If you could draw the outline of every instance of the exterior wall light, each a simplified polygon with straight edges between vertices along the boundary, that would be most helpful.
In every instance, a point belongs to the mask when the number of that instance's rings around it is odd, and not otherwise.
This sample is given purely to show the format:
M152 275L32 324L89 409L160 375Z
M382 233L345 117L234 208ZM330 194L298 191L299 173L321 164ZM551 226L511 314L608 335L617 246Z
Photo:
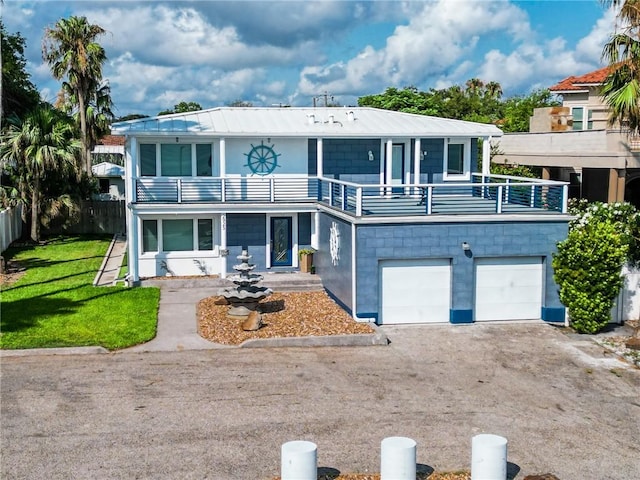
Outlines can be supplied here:
M374 155L372 151L370 149L368 152L368 160L370 161L374 161Z
M462 242L461 247L462 245L462 250L466 252L471 250L471 247L469 243L467 242Z

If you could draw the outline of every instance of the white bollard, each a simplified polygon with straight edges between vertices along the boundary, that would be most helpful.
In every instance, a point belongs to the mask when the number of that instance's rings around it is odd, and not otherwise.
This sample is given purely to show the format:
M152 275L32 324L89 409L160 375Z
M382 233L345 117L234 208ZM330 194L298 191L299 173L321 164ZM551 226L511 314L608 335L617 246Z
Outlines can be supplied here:
M307 441L291 441L282 444L281 451L281 480L317 480L317 444Z
M507 476L507 439L503 437L491 434L479 434L472 438L471 480L506 480Z
M416 476L416 442L412 439L405 437L387 437L381 441L381 480L415 480Z

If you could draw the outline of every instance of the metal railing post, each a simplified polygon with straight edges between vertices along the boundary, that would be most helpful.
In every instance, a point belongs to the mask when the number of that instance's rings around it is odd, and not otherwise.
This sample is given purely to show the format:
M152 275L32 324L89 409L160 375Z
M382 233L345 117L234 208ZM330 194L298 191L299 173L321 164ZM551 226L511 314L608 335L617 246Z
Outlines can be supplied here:
M567 213L568 209L568 184L567 186L566 184L562 186L562 191L561 208L562 213Z
M362 187L357 187L356 190L356 212L355 212L358 217L362 216L362 206L363 196Z
M268 180L270 180L270 199L271 203L274 203L275 201L275 179L276 178L272 177Z
M346 185L342 184L340 186L342 202L342 209L343 211L347 211L347 206L346 189Z
M177 203L182 203L182 179L178 179L176 183L177 185Z
M496 208L496 213L501 214L503 205L502 205L503 185L498 185L497 189Z
M433 210L433 188L432 186L428 186L427 190L426 207L426 211L427 215L431 215Z

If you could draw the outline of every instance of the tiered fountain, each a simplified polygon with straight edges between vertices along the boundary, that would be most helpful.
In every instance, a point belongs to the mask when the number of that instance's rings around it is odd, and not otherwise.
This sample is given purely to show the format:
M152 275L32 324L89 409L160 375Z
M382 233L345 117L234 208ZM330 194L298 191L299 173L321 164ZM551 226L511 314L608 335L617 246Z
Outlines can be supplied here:
M273 292L270 288L257 286L255 285L263 279L262 275L250 273L256 266L248 261L253 257L248 254L248 250L243 249L241 254L235 257L242 262L232 267L240 274L232 275L229 279L237 286L225 289L221 294L227 301L230 306L229 308L228 315L239 319L243 319L249 316L252 312L256 311L258 303L264 298L270 296Z

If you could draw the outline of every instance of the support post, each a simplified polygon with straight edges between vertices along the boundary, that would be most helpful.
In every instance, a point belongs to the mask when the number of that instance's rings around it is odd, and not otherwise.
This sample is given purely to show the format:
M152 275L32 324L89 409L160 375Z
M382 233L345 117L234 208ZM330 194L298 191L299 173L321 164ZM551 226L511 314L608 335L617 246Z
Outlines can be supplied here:
M484 177L490 174L490 164L491 160L490 157L490 153L491 141L492 137L483 137L482 154L482 173Z
M308 441L291 441L282 444L281 451L281 480L317 480L317 448L316 444Z
M381 480L415 480L416 476L416 442L412 439L405 437L387 437L381 441Z
M471 480L506 480L507 476L507 439L498 435L488 434L480 434L472 437L472 453Z

